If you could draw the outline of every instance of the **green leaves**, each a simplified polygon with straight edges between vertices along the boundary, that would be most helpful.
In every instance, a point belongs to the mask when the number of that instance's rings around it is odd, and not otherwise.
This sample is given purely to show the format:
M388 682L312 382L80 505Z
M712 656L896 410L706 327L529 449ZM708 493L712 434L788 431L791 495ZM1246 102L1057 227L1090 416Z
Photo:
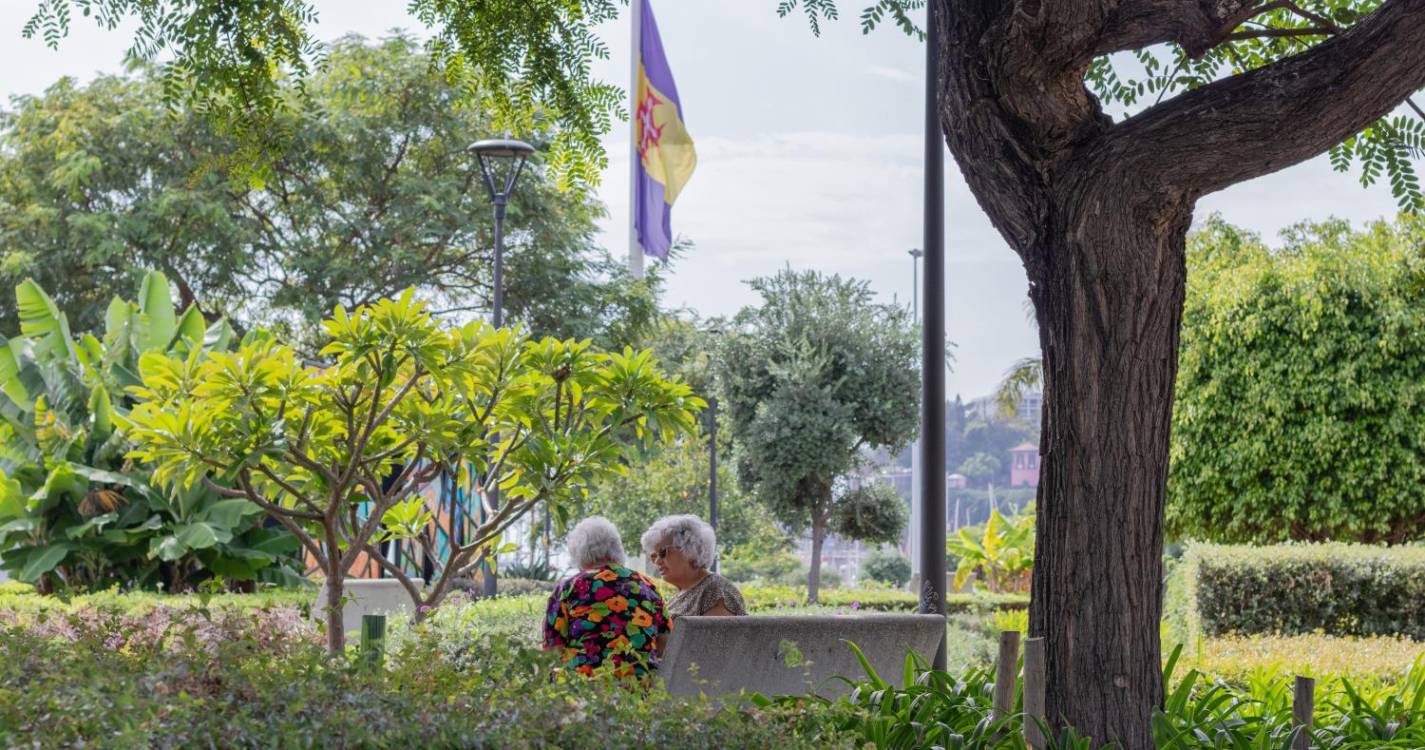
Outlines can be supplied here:
M410 539L418 537L433 520L433 515L426 506L424 496L415 496L396 504L382 516L383 540Z
M1353 24L1380 6L1380 0L1310 0L1278 8L1270 4L1234 29L1223 29L1222 38L1203 51L1189 51L1175 45L1139 49L1095 59L1084 77L1089 87L1108 107L1120 106L1131 115L1174 95L1196 89L1223 78L1256 70L1309 50ZM1425 201L1413 161L1425 156L1420 140L1425 130L1425 113L1412 104L1413 114L1383 117L1329 150L1334 169L1345 172L1358 163L1361 183L1367 186L1386 176L1400 210L1414 212L1425 208Z
M167 351L177 329L174 307L170 294L167 280L160 272L150 272L144 277L139 294L139 304L142 316L141 320L147 332L145 349L153 351Z
M1171 535L1228 542L1330 539L1373 542L1414 540L1424 531L1425 438L1416 424L1425 395L1425 314L1425 261L1418 249L1425 238L1425 224L1411 216L1392 224L1380 223L1356 232L1340 221L1301 225L1286 231L1282 250L1270 250L1258 238L1215 220L1192 238L1188 255L1190 269L1174 414L1166 521Z
M205 487L192 488L171 499L153 490L148 471L125 460L132 395L126 390L139 380L135 370L146 369L153 375L154 387L172 393L191 382L192 371L205 356L206 322L192 308L178 321L162 274L149 273L144 281L142 306L116 298L107 307L104 340L86 334L74 343L52 298L32 280L20 285L16 293L24 310L23 335L0 348L0 408L11 425L10 446L16 465L3 483L0 531L0 556L10 571L79 589L117 584L129 586L155 584L160 561L178 561L177 570L202 572L192 555L202 551L210 564L222 565L233 550L225 546L255 529L257 511L250 503L223 501ZM244 558L248 578L277 560L271 555ZM170 359L170 344L187 358ZM174 425L181 424L182 414L168 415Z
M51 361L63 361L76 357L76 350L69 331L67 320L46 292L32 280L26 280L16 288L15 293L21 324L21 334L30 341L36 356Z
M621 471L627 454L694 431L701 403L682 382L662 376L648 351L604 355L586 341L532 340L520 331L473 323L457 328L439 327L424 301L411 292L349 310L338 307L323 328L331 338L322 349L323 367L304 366L292 348L267 335L254 335L235 350L181 360L148 354L139 361L145 383L129 390L142 401L129 412L128 431L136 445L129 457L152 465L153 482L174 491L203 486L201 480L238 481L250 497L306 523L322 523L339 544L308 549L338 557L373 540L365 517L379 513L380 539L407 539L427 533L435 515L416 491L426 482L473 472L478 493L499 485L507 512L471 533L469 545L493 543L503 528L541 502L564 506L579 498L590 483Z
M947 539L947 552L958 559L954 582L956 589L962 589L973 575L980 574L990 592L1027 591L1029 582L1028 575L1033 565L1035 540L1035 515L1032 510L1008 519L993 508L982 530L961 527L956 536Z

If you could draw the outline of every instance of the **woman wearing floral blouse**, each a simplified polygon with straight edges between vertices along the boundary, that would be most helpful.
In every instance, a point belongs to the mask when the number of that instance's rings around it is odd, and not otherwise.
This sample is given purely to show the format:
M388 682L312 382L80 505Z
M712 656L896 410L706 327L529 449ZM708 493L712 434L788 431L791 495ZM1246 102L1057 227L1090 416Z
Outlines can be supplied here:
M605 664L619 677L642 677L656 666L656 641L669 630L664 603L650 578L624 566L625 556L618 530L604 517L591 517L579 523L569 534L565 545L581 572L559 584L551 595L547 607L544 629L544 648L560 651L565 666L581 674L590 675Z

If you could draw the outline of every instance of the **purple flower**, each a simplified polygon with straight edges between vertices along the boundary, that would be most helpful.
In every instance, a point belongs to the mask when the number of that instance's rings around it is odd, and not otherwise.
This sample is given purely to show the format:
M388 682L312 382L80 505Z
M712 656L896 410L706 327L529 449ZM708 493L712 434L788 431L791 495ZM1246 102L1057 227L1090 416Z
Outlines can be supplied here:
M853 601L850 605L852 610L858 610L862 607L859 601Z

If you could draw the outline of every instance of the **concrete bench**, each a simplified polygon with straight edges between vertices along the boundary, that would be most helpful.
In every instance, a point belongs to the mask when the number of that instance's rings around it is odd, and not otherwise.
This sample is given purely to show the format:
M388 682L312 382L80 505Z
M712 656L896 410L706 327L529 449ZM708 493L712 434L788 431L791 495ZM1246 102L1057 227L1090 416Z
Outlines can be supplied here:
M348 635L359 634L362 616L366 614L379 614L390 615L398 613L412 614L415 608L409 594L399 581L394 579L349 579L344 583L343 626ZM326 621L326 586L320 586L311 616L320 621ZM412 579L418 588L423 586L423 579Z
M804 616L678 617L658 670L669 692L680 697L701 693L714 696L746 691L770 695L817 694L834 699L850 690L836 675L859 681L866 674L847 642L855 642L878 673L890 682L899 683L908 650L931 661L947 626L943 616L911 614L875 614L850 616Z

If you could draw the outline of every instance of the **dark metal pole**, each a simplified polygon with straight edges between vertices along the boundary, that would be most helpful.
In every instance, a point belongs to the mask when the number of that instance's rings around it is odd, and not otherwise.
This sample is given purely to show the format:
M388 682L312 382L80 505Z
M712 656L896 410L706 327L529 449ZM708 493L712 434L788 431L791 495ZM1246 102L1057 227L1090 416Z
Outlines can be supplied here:
M925 305L922 328L923 378L920 449L922 466L920 549L922 577L919 612L945 616L946 569L945 403L944 194L943 140L937 96L940 41L937 24L939 0L927 2L924 150L924 259L927 269L922 279ZM943 631L933 666L939 670L946 669L946 639Z
M493 200L495 244L493 279L493 325L498 328L503 326L503 225L505 216L508 197L504 192L495 193Z
M716 397L708 397L708 412L710 425L709 434L709 523L715 532L718 525L717 465L718 455L717 433L718 425L718 402ZM712 572L717 572L718 562L715 556L712 568Z
M494 228L493 305L492 323L496 327L503 327L503 226L508 198L508 193L499 190L493 196ZM483 592L486 597L493 597L498 593L497 574L494 566L487 563L483 567ZM500 501L498 483L493 483L488 492L491 507L498 509Z

